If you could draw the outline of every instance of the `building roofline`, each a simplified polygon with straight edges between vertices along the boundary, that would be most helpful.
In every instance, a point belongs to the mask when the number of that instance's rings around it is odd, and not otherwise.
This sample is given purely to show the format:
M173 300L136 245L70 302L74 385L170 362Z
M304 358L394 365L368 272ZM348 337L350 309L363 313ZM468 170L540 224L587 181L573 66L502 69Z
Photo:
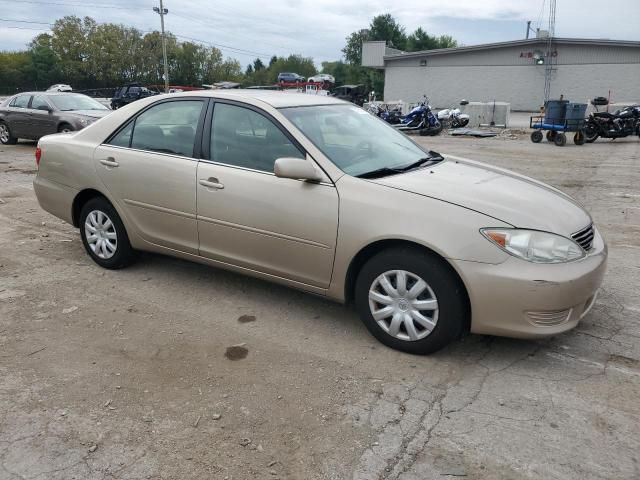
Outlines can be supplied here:
M549 38L534 38L530 39L525 39L467 46L411 52L404 52L397 54L383 56L385 61L391 61L401 59L450 54L493 49L516 46L535 45L548 42ZM552 42L556 44L568 44L581 45L604 46L635 47L640 49L640 41L633 41L601 39L565 38L553 37Z

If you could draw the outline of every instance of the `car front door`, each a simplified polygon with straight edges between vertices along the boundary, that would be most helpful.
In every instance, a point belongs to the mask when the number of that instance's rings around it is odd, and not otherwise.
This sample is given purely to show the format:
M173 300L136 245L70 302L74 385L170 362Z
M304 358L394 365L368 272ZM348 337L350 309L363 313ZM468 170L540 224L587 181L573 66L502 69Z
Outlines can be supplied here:
M209 135L205 132L204 159L199 161L197 190L198 224L201 255L216 260L318 288L326 288L330 282L336 243L338 220L338 196L335 186L329 182L316 183L275 177L273 164L277 158L292 157L305 158L305 154L288 133L268 114L252 107L229 103L215 102Z
M125 125L94 152L94 163L99 177L113 199L123 211L131 224L143 239L153 244L188 253L198 254L198 238L196 220L196 183L197 161L194 157L194 146L196 137L202 128L207 100L195 98L166 100L152 104Z
M57 125L56 116L52 113L53 109L45 97L41 95L37 95L32 98L29 110L29 115L28 122L35 137L39 138L45 135L52 134L57 132Z
M31 95L26 94L24 95L20 95L14 98L10 103L6 117L7 122L13 136L19 138L32 138L31 133L28 128L27 123L29 116L28 107L31 99Z

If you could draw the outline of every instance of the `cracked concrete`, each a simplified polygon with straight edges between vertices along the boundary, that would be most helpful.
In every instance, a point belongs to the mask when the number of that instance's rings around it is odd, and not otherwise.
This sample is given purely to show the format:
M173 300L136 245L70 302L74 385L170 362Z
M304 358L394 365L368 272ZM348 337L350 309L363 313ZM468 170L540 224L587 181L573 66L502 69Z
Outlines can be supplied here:
M387 349L371 338L352 311L317 298L226 272L163 257L145 255L137 266L120 272L106 272L93 265L83 252L74 229L39 210L30 185L34 145L0 146L0 218L0 480L229 479L254 478L360 480L510 479L615 480L640 478L640 180L638 139L559 148L543 143L535 146L527 138L466 139L443 136L418 139L434 150L478 159L539 178L572 194L588 208L610 245L609 271L593 312L573 331L544 341L522 341L473 335L430 357L413 357ZM248 356L232 363L223 356L227 347L245 342ZM256 317L252 322L238 322L241 316Z

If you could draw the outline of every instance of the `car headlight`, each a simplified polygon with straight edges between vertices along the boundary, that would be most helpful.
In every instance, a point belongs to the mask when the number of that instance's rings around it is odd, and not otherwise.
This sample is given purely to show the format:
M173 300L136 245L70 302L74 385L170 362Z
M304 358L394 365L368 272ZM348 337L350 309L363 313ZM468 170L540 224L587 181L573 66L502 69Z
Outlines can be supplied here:
M93 122L93 119L87 118L81 118L80 117L79 122L82 126L86 126Z
M565 263L585 257L585 252L577 243L570 239L559 235L547 232L532 230L497 228L485 228L480 231L487 239L508 253L519 258L535 263Z

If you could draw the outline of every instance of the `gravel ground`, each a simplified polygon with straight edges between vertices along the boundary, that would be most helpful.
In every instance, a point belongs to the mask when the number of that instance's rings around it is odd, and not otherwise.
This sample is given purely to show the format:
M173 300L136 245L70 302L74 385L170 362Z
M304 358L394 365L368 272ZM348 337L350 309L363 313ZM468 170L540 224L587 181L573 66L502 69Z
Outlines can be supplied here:
M539 178L572 194L587 206L610 245L609 271L594 311L573 331L545 341L523 341L473 335L430 357L409 356L383 347L366 332L353 311L319 298L231 273L160 256L146 255L133 268L108 272L94 265L82 250L77 231L39 209L32 188L34 143L0 147L0 479L8 479L362 479L432 480L459 477L474 479L640 479L640 143L637 138L582 146L533 145L524 133L485 139L442 137L418 139L434 150L475 158Z

